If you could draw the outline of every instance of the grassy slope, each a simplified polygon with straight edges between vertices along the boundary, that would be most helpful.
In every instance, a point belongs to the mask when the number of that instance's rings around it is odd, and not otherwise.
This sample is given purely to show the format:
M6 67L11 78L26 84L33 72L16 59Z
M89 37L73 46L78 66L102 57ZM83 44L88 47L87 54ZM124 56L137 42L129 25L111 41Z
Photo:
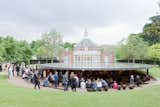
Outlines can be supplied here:
M152 77L160 78L160 68L158 67L153 67L155 68L151 68L149 71L150 75L154 76Z
M155 86L151 88L143 89L128 91L123 91L98 93L79 93L69 92L41 91L30 89L26 89L21 87L17 87L9 84L6 80L6 76L2 75L0 75L0 107L159 107L160 105L160 86Z

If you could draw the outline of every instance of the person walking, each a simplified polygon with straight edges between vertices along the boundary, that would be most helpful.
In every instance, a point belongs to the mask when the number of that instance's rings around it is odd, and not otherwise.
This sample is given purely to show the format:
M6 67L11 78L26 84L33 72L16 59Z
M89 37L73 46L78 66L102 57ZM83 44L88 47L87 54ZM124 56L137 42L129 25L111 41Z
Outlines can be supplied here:
M34 89L36 89L37 85L40 90L40 83L39 78L36 72L34 72L34 77L33 75L34 83Z

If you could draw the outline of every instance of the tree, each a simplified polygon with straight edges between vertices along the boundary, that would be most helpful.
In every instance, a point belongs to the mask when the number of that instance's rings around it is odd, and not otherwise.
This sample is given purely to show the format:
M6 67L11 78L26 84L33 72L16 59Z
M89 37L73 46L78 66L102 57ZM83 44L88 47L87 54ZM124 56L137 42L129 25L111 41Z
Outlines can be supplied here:
M42 40L35 40L37 41L32 41L30 45L33 53L33 56L38 57L42 57L46 56L47 53L46 53Z
M33 52L31 48L30 44L25 41L18 41L17 43L17 47L16 51L17 49L16 57L17 61L29 61L31 58L33 54Z
M149 53L150 57L154 59L155 60L160 60L160 43L158 44L157 44L150 46L149 51Z
M75 43L65 42L63 45L64 48L69 50L73 50L75 45Z
M14 62L21 61L29 61L31 59L32 55L32 51L30 45L25 41L18 41L12 37L11 36L7 36L7 37L0 38L0 61Z
M4 38L0 37L0 62L2 62L6 59L4 57L5 53L5 49L4 46L3 39Z
M44 33L42 36L42 41L43 47L40 48L45 50L42 50L46 52L45 54L47 54L44 56L53 57L57 57L61 55L63 51L63 43L61 34L55 30L52 30L52 31Z
M117 52L116 50L117 54L116 55L121 59L132 59L133 63L135 60L136 59L147 59L148 57L148 46L147 42L144 42L142 38L140 38L138 34L131 34L127 39L124 44L123 42L118 49L117 47Z
M150 21L152 22L145 24L145 26L143 28L143 33L142 31L141 36L144 40L145 41L146 41L150 44L148 45L152 45L156 43L160 43L160 15L156 15L158 16L154 16L150 18Z
M5 60L6 61L11 62L15 62L16 60L16 54L17 50L15 49L17 49L16 45L16 41L13 37L9 36L7 36L7 37L3 39L4 46L5 52L4 56Z

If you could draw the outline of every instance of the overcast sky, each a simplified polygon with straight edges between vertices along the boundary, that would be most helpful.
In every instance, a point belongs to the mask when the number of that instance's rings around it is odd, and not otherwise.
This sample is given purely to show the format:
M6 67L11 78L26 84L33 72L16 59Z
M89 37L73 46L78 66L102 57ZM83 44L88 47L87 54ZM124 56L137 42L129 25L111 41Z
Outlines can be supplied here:
M155 15L158 10L158 7L156 3L157 0L0 0L0 35L11 35L18 39L26 40L30 41L40 38L42 33L48 31L52 29L56 29L58 31L63 35L64 41L76 42L80 41L83 37L84 29L87 28L89 37L98 44L115 44L123 38L127 37L130 33L134 33L141 32L143 25L147 22L149 17Z

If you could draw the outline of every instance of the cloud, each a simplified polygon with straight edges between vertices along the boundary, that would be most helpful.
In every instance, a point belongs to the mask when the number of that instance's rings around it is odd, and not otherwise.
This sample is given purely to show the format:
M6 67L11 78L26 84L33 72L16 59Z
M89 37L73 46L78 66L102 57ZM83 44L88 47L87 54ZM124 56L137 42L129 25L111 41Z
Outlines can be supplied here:
M6 35L8 34L12 35L18 39L24 39L29 41L34 40L40 38L41 33L49 30L55 28L60 32L62 32L65 41L71 41L76 42L83 37L83 32L85 27L87 27L89 31L98 43L103 43L116 44L118 40L119 40L133 32L141 31L142 27L147 21L149 17L155 14L157 9L156 2L153 0L95 0L0 0L0 35Z

